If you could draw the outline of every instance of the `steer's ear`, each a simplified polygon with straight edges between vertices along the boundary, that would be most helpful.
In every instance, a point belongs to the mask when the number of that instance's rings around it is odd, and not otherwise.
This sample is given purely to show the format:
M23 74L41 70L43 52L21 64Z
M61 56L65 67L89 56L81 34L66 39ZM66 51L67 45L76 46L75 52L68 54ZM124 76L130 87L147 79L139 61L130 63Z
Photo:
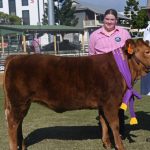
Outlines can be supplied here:
M150 41L146 40L145 43L147 43L150 47Z
M135 44L134 40L130 39L128 39L127 41L126 39L125 45L125 49L128 54L132 55L134 53L135 45Z
M145 42L143 39L137 39L137 44L140 46L147 44L145 45L149 46L150 45L150 41L146 40Z

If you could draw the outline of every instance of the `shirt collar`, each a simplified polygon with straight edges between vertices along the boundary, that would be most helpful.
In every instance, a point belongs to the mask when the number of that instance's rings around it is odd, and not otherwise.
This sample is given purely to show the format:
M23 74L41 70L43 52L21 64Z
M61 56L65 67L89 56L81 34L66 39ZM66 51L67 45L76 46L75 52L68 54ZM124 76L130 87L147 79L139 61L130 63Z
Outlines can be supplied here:
M98 33L100 33L104 34L104 26L102 26L99 31ZM118 31L119 31L119 30L118 26L115 26L115 32Z

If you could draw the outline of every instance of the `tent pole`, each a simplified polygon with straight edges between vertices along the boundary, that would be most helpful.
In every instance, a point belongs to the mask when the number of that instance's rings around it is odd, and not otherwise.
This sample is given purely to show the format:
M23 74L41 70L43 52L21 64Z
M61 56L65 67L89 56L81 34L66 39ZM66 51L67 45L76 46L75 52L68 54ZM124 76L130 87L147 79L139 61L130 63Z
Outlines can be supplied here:
M54 39L54 46L55 56L57 54L57 50L56 43L56 33L54 33L53 39L54 37L53 41Z
M1 37L1 42L2 52L4 55L4 39L3 34Z
M84 31L82 34L82 47L84 53Z
M24 34L22 35L23 43L23 50L26 54L27 50L26 43L26 38Z

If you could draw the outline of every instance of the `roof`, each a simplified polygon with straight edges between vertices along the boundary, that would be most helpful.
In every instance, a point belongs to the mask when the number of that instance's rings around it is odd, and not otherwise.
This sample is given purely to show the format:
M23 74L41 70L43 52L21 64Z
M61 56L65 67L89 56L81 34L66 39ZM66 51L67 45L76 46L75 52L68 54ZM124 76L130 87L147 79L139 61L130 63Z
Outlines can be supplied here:
M4 35L13 34L22 34L23 32L16 31L4 29L0 29L0 35Z
M102 8L98 8L100 7L95 5L90 4L87 2L82 2L84 1L80 2L79 2L76 0L78 2L76 6L76 10L78 11L79 10L87 10L88 9L98 14L104 14L106 10ZM123 19L129 19L129 18L119 13L118 14L118 18Z
M70 26L58 25L0 25L0 34L3 35L10 33L17 33L15 32L20 33L20 32L27 33L33 33L37 32L50 33L52 34L57 33L81 33L85 30L82 28L74 27Z
M142 6L141 9L146 9L146 10L150 9L150 6Z
M98 14L104 14L105 12L105 10L101 9L100 8L86 2L79 2L81 3L77 3L76 8L77 12L79 10L87 10L88 9Z

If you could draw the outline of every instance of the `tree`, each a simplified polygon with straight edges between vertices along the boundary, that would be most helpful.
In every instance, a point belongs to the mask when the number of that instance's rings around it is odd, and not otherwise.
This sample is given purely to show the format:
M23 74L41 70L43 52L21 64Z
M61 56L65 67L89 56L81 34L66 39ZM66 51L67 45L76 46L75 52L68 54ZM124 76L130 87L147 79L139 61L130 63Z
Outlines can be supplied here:
M62 12L61 11L62 5L65 0L54 0L54 8L55 22L56 24L60 24L60 15Z
M48 3L44 3L44 9L45 7L43 16L42 20L42 24L44 25L47 25L48 23Z
M75 15L74 15L76 7L72 7L72 0L64 0L63 4L62 2L62 8L61 6L60 12L58 16L59 20L61 25L74 26L78 23L78 17L77 19Z
M57 20L59 20L60 8L62 1L65 1L63 0L54 0L54 9L55 23L56 23L60 22ZM43 16L42 20L42 24L44 25L47 25L48 23L48 3L44 3L44 9L45 7Z
M149 18L148 20L148 18L147 11L143 9L139 11L135 19L135 28L139 29L143 28L147 28L146 27L148 23Z
M11 25L21 25L22 21L21 18L17 17L19 16L9 15L9 21Z
M5 13L1 12L0 13L0 24L3 25L17 25L21 24L21 18L17 17L19 16L9 15Z
M135 23L135 19L137 15L137 13L139 10L139 2L136 0L127 0L126 3L127 6L125 6L124 11L125 16L126 16L132 20L128 20L126 23L126 24L130 24L132 29L133 27L134 29Z
M72 0L54 0L54 2L57 2L57 5L54 5L54 11L55 19L55 23L57 23L61 25L74 26L78 23L78 18L76 18L75 14L74 16L75 10L76 8L72 6L72 2L73 4ZM48 5L49 4L45 3L45 8L43 17L42 22L44 24L48 24Z
M131 26L131 28L136 28L138 29L146 27L148 19L148 17L145 10L139 10L139 1L137 0L127 0L126 2L127 6L125 6L124 11L125 16L129 17L131 19L130 21L126 21L126 24L130 24Z

